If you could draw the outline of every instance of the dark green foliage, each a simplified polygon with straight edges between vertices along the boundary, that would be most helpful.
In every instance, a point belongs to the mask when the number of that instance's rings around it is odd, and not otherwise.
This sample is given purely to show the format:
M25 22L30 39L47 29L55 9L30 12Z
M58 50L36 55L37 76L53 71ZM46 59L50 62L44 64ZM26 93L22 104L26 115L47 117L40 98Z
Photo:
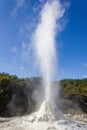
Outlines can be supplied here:
M41 78L29 78L23 79L19 78L16 76L11 75L4 73L0 73L0 116L14 116L26 114L28 113L28 114L32 112L33 111L34 111L35 106L35 102L33 98L32 100L32 95L34 90L40 85Z
M9 75L7 74L2 73L1 75L0 73L0 113L6 109L6 105L7 105L12 96L11 90L10 81L11 80Z
M64 98L67 98L79 103L81 108L86 112L87 112L87 79L74 79L76 80L71 79L67 79L65 80L61 80L60 82L61 90L62 88L61 92L65 92L62 94L66 97Z

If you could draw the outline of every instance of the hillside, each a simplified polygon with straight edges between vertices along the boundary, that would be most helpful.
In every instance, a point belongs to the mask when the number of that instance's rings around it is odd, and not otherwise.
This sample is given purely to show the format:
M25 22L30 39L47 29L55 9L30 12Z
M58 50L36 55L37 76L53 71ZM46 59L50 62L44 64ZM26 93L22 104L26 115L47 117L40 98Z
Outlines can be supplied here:
M18 77L14 75L10 75L5 73L0 73L0 116L4 117L19 116L29 114L34 111L36 110L36 106L38 98L43 98L44 92L40 90L42 89L41 84L42 78L39 77L35 78L27 78L23 79L19 78ZM57 106L65 113L79 113L77 112L87 113L87 79L67 79L65 80L61 80L60 83L60 90L59 88L60 97L56 98L58 99L56 102ZM57 88L59 86L58 83L59 82L54 82L54 86L56 84ZM40 91L37 91L38 90Z

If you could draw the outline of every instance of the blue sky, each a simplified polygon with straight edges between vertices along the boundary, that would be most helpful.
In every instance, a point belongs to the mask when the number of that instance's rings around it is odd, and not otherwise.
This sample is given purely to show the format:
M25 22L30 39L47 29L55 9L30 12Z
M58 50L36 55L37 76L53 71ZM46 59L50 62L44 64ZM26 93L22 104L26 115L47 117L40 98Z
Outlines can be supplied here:
M0 0L0 72L6 72L10 74L16 75L19 77L28 77L39 76L39 72L35 66L34 67L34 62L32 53L31 48L29 48L31 41L32 33L38 21L38 13L43 5L45 0L42 3L41 0ZM87 76L87 1L85 0L84 1L80 0L69 0L69 1L65 3L70 4L70 6L67 10L65 15L67 23L60 35L56 37L56 46L58 62L58 73L56 76L56 80L59 76L59 79L70 78L86 78ZM62 0L63 3L66 0Z

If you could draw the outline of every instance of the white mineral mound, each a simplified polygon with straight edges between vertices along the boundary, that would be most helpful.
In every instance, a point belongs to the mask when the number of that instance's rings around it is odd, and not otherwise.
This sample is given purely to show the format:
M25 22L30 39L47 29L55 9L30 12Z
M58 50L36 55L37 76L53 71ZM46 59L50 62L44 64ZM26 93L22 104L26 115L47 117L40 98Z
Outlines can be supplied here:
M19 117L8 119L0 119L0 130L87 130L87 124L71 120L65 119L63 117L61 113L56 107L52 107L52 105L51 105L45 101L44 101L40 108L40 110L27 116Z
M62 113L58 110L54 104L51 104L46 101L44 101L41 106L38 112L37 113L37 121L41 121L52 122L57 121L59 119L63 119ZM53 107L52 108L52 106L53 106Z

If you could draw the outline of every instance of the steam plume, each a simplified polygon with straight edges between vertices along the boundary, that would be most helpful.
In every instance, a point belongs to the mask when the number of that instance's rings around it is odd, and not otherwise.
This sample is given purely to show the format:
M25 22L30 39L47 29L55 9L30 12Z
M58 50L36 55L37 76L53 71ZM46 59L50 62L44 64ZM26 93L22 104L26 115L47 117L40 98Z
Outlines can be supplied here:
M43 75L45 90L45 97L48 102L50 102L51 94L51 81L53 77L55 70L56 57L55 42L55 37L57 32L59 33L60 28L61 28L60 24L60 20L63 16L64 12L65 11L60 2L60 0L48 0L43 7L40 13L40 21L35 31L34 36L35 49L36 55L37 60L38 58L38 62L42 75Z

